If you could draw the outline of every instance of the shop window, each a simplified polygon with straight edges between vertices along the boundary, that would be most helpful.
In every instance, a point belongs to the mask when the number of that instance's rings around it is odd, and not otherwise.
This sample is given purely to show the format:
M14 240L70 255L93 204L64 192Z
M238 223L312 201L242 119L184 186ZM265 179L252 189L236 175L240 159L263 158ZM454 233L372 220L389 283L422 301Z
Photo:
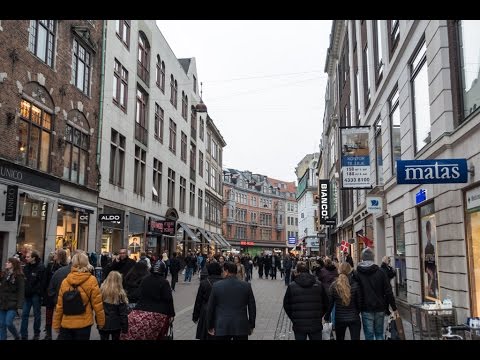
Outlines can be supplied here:
M57 210L57 224L55 248L69 249L71 253L77 249L87 250L88 229L89 221L89 214L85 212L79 211L72 207L59 203Z
M438 252L436 234L436 220L434 212L434 203L432 202L420 208L420 224L421 246L420 252L421 256L421 261L423 293L423 298L432 301L440 299L438 273Z
M30 198L27 194L20 194L19 215L19 225L17 240L17 251L25 252L28 250L37 250L42 258L43 258L45 246L45 240L46 222L48 210L48 205L46 202Z
M471 317L480 317L480 207L478 201L472 200L478 197L478 188L476 188L466 193L467 201L466 228L469 259L470 288L471 298Z

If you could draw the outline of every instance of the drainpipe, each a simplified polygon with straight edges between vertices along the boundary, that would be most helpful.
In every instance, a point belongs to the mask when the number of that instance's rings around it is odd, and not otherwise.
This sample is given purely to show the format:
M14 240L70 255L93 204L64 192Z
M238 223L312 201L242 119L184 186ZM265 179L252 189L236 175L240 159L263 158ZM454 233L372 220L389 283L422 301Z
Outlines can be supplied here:
M100 101L99 103L100 107L99 111L98 128L97 145L96 162L97 170L99 171L98 175L99 177L97 187L99 190L101 182L100 183L101 176L100 172L101 158L101 142L102 138L103 116L104 89L105 71L105 64L106 42L106 36L107 20L103 20L102 41L102 51L101 74L101 78Z

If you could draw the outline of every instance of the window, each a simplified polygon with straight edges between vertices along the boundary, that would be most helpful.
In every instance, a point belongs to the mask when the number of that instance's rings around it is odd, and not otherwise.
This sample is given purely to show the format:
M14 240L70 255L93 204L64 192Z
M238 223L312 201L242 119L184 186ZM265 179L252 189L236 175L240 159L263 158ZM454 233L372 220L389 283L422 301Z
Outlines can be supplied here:
M392 157L392 170L393 168L392 177L396 172L396 160L401 160L401 143L400 120L399 95L398 88L395 89L389 100L389 111L390 115L391 135Z
M387 20L387 28L389 36L388 35L389 41L389 46L390 56L394 53L399 41L400 32L399 29L399 20Z
M149 77L149 65L150 61L149 59L150 51L150 46L146 37L143 32L139 32L138 49L137 74L144 82L148 87Z
M174 154L176 154L176 123L171 119L170 118L169 135L169 150Z
M210 169L211 171L211 176L210 185L213 189L217 190L217 175L216 170L212 165Z
M207 160L206 165L206 169L205 180L208 186L209 185L210 187L210 164ZM238 194L237 192L237 196L238 198ZM238 203L238 200L237 201Z
M135 138L147 146L148 140L148 135L146 126L147 122L148 97L148 94L139 87L137 87L137 91L136 96L137 94L135 121L136 121L135 126Z
M182 130L181 135L181 159L185 164L187 161L187 136Z
M55 42L56 23L55 20L30 20L29 35L29 43L28 45L29 51L36 55L40 59L49 66L53 67L54 48Z
M197 117L196 110L195 112L192 108L191 115L191 135L192 139L196 141L197 137Z
M191 183L190 185L190 189L189 208L189 215L194 216L195 216L195 185Z
M175 171L169 168L168 170L168 174L167 195L167 206L171 207L175 207L175 175L176 177Z
M117 20L115 21L116 31L117 37L119 38L127 49L129 49L130 41L130 20Z
M164 61L161 62L160 79L160 88L163 93L165 93L165 65Z
M333 132L330 136L330 150L329 148L330 154L330 168L334 166L335 162L335 152L334 148L335 140L335 135Z
M192 142L191 142L190 161L190 179L195 182L196 161L196 145Z
M49 171L50 148L52 133L52 114L22 98L21 103L20 117L18 132L18 159L21 164L46 172Z
M352 42L353 46L352 47L353 51L355 51L357 43L356 34L356 20L352 20L351 22L352 26L351 25L352 33Z
M152 195L152 199L153 201L161 203L162 197L161 199L162 183L162 169L163 165L162 162L155 158L153 160L153 176Z
M383 162L382 139L382 122L380 116L379 116L374 126L375 132L375 146L376 168L376 175L377 185L382 186L384 181L383 176Z
M381 20L373 20L373 26L375 42L375 49L374 47L375 53L375 73L376 83L378 84L382 77L384 64L383 57L383 46L382 41L381 24Z
M423 288L423 299L434 301L441 299L439 284L438 259L439 258L436 228L436 218L434 206L434 202L431 202L418 209L420 221L419 224L420 243L421 269L421 276Z
M111 128L111 141L110 164L110 171L109 180L111 184L121 187L123 187L124 181L125 153L125 137L117 132L117 131Z
M178 92L177 80L174 79L173 75L171 75L171 83L170 81L171 95L170 100L171 104L175 107L175 110L177 107L177 90Z
M295 218L295 226L298 226L298 218Z
M193 90L196 95L197 92L197 77L196 79L195 75L193 75Z
M411 72L411 80L413 99L413 115L415 134L415 147L416 153L422 149L423 147L431 142L431 128L430 117L429 94L428 76L426 62L426 47L424 39L422 43L410 64Z
M90 95L90 89L91 67L91 55L87 48L82 45L74 38L73 47L72 74L72 83L87 96Z
M210 132L207 132L207 153L212 154L211 152L212 148L212 137Z
M123 67L119 61L115 59L114 67L113 88L113 102L123 110L126 112L127 108L128 92L128 72L125 67Z
M355 95L356 105L355 103L356 111L356 119L357 125L360 125L360 101L359 82L359 75L358 68L355 75Z
M369 60L368 45L365 45L363 52L363 60L362 64L363 68L363 75L364 95L364 99L365 109L369 109L368 108L370 104L370 93L371 87L369 73Z
M203 205L203 191L200 189L198 189L198 218L201 219L202 219Z
M139 146L135 145L135 153L134 176L134 193L139 194L137 195L145 196L145 180L146 158L146 151L140 148Z
M164 131L164 111L156 102L155 104L155 136L163 145Z
M398 278L395 282L396 286L396 296L403 300L407 301L407 284L406 259L405 242L404 219L404 214L397 215L393 219L394 233L394 246L395 250L394 257L394 267L400 269L397 273Z
M160 89L161 83L161 63L162 65L161 59L159 55L157 55L156 72L156 84Z
M216 142L212 140L211 145L211 149L212 153L211 154L213 159L216 160L218 159L218 146Z
M265 241L271 240L271 236L272 232L271 230L263 229L261 229L261 240L267 240Z
M204 140L204 127L205 129L204 121L202 117L200 117L200 129L199 136L202 141Z
M188 97L182 90L182 108L181 110L182 116L187 122L188 118Z
M66 125L65 133L66 143L64 151L64 163L63 178L84 186L85 184L87 176L88 156L90 136L86 133L79 130L69 125Z
M199 176L203 178L203 162L204 162L203 160L204 156L202 152L200 150L199 153Z
M180 202L179 205L179 209L181 212L185 212L186 210L186 179L180 176L180 189L179 198Z
M459 27L460 57L460 61L462 85L461 86L463 98L463 119L467 118L480 107L480 90L476 85L478 81L478 77L480 66L479 62L480 46L477 39L480 28L480 20L463 20L459 22Z

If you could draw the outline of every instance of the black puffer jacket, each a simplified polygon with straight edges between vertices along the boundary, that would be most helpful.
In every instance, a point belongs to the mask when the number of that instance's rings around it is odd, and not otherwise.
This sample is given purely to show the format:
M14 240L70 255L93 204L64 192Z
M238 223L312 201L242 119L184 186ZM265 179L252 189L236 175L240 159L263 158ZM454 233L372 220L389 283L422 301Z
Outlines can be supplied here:
M100 330L109 331L121 330L122 334L128 332L128 306L124 303L114 304L103 302L103 306L105 314L105 326Z
M325 318L329 322L331 314L335 304L335 321L339 323L343 323L360 322L360 317L359 315L361 310L362 296L358 282L353 278L353 271L348 277L349 283L351 288L350 292L351 296L349 305L343 305L342 300L337 290L337 280L333 283L330 289L330 293L329 297L330 303L330 307Z
M1 278L0 276L0 310L14 310L21 309L23 306L25 291L25 281L23 275L16 276L10 275L10 276L5 272Z
M169 282L161 275L157 273L154 273L144 278L140 286L140 298L135 308L137 310L141 310L149 312L154 312L164 314L168 316L174 317L175 315L172 293Z
M362 262L357 266L357 270L354 274L354 277L359 283L362 294L362 303L361 310L367 312L384 312L388 307L389 304L394 311L397 309L391 285L384 272L375 264L371 262Z
M308 273L299 273L295 278L294 282L289 285L285 294L283 304L286 313L292 321L294 332L307 333L318 332L322 330L322 319L326 313L329 306L329 302L327 294L322 285L314 276Z
M35 295L43 296L43 292L45 277L45 266L42 262L33 264L32 263L26 264L24 268L25 282L25 297L32 297Z
M192 319L194 322L198 321L196 336L196 339L206 340L208 332L206 321L206 310L212 287L215 282L223 280L222 275L211 275L206 279L201 281L196 297L193 313Z

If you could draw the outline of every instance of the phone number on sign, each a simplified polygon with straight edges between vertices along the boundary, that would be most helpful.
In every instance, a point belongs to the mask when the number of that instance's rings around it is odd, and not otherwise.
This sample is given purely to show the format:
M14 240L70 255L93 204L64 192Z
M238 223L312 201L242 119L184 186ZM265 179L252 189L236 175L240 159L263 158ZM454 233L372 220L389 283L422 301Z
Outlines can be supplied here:
M345 178L344 181L346 183L369 183L370 179L367 177L365 178Z

